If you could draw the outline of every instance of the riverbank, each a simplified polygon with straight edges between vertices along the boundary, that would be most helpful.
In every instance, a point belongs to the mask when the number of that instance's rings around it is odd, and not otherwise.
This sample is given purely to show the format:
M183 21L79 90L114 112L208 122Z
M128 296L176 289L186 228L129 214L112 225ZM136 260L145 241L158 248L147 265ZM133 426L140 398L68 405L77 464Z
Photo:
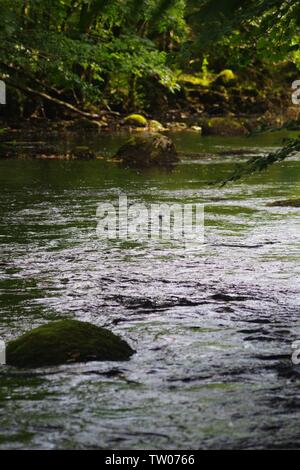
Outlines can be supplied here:
M55 139L63 135L70 135L70 140L74 140L73 136L79 136L85 133L95 133L100 135L164 133L168 134L186 132L199 136L234 137L245 137L281 129L292 131L300 131L300 107L292 104L290 89L290 81L296 77L295 72L281 80L277 72L274 79L264 77L259 91L257 74L251 78L237 77L232 71L226 70L217 75L211 75L209 81L194 75L184 74L179 78L181 89L176 93L163 95L162 92L153 95L153 101L147 112L137 108L136 112L128 113L124 109L101 111L101 118L97 119L76 116L71 113L57 110L56 117L47 117L47 113L38 112L26 117L12 118L12 114L3 108L0 120L0 158L13 158L21 155L34 158L57 159L82 159L86 160L103 157L95 154L88 144L84 146L80 145L75 150L67 148L58 151Z
M144 132L184 131L188 130L200 133L204 135L230 135L234 136L245 135L274 128L279 128L285 125L292 130L300 129L299 119L300 115L300 106L288 105L278 111L274 110L269 110L262 114L237 114L230 112L223 114L217 114L177 112L170 116L169 114L157 116L149 113L135 113L111 115L104 115L101 121L70 117L66 118L50 119L42 117L34 117L26 119L0 119L0 141L22 133L36 134L41 132L45 133L61 131L77 131L89 129L105 132L127 131Z
M284 64L271 73L267 68L257 71L252 67L239 74L227 69L217 74L212 72L204 74L181 73L177 78L178 90L173 93L161 87L151 89L151 93L145 96L144 105L138 104L129 111L125 102L117 106L108 100L105 108L86 104L85 116L77 114L58 105L50 107L46 99L29 107L29 98L25 96L22 111L15 102L15 96L9 88L7 102L10 106L1 106L0 114L0 142L10 141L19 136L29 137L58 132L80 132L84 130L95 130L102 133L119 132L156 132L189 131L204 135L227 136L241 136L283 127L293 130L300 130L300 106L294 105L291 98L291 85L298 75L294 67Z
M193 135L193 140L200 141L202 137L239 138L245 138L263 134L272 134L274 130L279 129L283 130L282 145L284 142L285 134L300 130L300 125L296 119L284 119L269 115L261 117L248 116L240 117L232 116L220 117L201 117L196 125L192 125L188 120L162 124L157 121L143 117L144 125L135 125L134 121L124 118L116 119L107 126L103 128L93 123L80 120L55 120L37 119L8 124L4 123L0 124L3 130L0 134L0 158L30 158L64 160L82 160L103 159L103 153L95 150L88 137L90 135L94 141L96 135L109 137L120 136L121 142L133 135L141 136L153 133L158 133L168 135L173 139L175 135ZM243 156L243 149L235 149L234 154ZM295 116L298 110L295 106L293 110ZM84 140L84 146L80 140Z

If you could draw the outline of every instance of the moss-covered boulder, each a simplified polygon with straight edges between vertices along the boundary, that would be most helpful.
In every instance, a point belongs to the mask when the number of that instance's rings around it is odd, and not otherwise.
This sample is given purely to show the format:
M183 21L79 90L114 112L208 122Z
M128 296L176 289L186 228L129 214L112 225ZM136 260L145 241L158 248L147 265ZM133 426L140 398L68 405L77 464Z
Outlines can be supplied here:
M150 120L148 123L148 128L150 132L158 133L161 132L165 131L166 129L159 121L155 120Z
M232 85L236 82L237 78L233 71L230 69L225 69L219 73L214 82L214 85L221 86L228 86Z
M6 353L6 361L8 365L19 367L37 367L57 365L77 362L100 361L121 361L128 360L134 352L132 348L123 340L111 332L103 328L88 323L75 320L60 320L43 325L28 332L7 344Z
M241 136L246 135L249 133L243 123L237 119L233 117L216 117L212 118L206 119L201 122L203 133L203 135L232 136Z
M269 207L289 207L300 208L300 198L298 199L282 200L273 202L268 204Z
M144 128L148 126L148 122L146 118L143 116L139 114L132 114L124 118L124 121L127 126L128 125L135 127L140 127Z
M154 166L168 166L177 162L179 158L174 144L169 137L159 134L147 134L140 136L134 136L123 145L120 148L115 156L116 159L122 162L126 166L131 167L142 168Z

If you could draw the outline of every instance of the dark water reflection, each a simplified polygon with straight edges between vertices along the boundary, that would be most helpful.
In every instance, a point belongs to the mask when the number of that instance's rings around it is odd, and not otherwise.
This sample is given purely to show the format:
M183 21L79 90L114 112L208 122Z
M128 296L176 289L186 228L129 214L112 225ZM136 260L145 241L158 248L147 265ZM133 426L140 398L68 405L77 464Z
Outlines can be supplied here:
M0 447L5 448L48 448L163 449L300 447L300 370L291 363L291 343L300 338L299 253L299 209L266 206L272 200L299 196L300 163L294 158L246 181L221 188L206 184L217 178L224 178L232 169L237 156L215 156L217 151L247 147L251 151L264 150L280 144L280 137L274 134L252 139L204 139L192 134L181 134L174 137L181 151L204 152L201 158L186 156L173 172L154 171L139 173L121 168L106 159L95 161L0 161L1 252L0 257L1 318L0 335L6 340L46 321L66 317L75 318L106 326L125 337L138 352L129 363L92 363L37 370L18 371L10 368L0 368ZM96 207L99 202L116 199L120 193L126 193L131 200L139 202L204 202L206 215L206 244L189 250L173 244L162 244L152 241L135 243L99 240L96 236ZM88 137L77 140L99 149L104 156L112 155L124 136ZM62 146L71 144L63 139Z

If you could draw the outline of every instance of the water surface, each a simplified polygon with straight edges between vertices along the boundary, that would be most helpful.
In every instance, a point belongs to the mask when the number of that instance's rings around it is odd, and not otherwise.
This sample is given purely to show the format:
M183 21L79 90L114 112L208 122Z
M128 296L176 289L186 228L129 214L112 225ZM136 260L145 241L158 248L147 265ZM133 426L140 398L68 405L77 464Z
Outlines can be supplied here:
M245 181L222 187L208 184L230 174L236 162L245 159L235 154L237 149L247 149L248 153L262 152L281 145L282 135L272 134L240 139L201 138L197 134L181 133L173 136L180 151L190 152L173 171L154 170L142 172L121 168L109 158L126 136L78 136L75 144L88 145L100 152L104 159L94 161L0 160L0 267L0 336L6 341L42 323L61 318L74 318L105 326L124 337L138 352L128 363L89 363L34 370L18 370L7 367L0 368L0 448L68 449L126 449L275 448L300 446L300 370L291 363L291 343L300 339L299 251L299 209L266 206L276 199L299 197L300 160L293 158ZM205 245L186 249L175 244L146 240L139 243L98 239L96 235L96 208L101 201L115 201L121 193L135 202L205 203ZM64 147L74 145L74 137L53 138Z

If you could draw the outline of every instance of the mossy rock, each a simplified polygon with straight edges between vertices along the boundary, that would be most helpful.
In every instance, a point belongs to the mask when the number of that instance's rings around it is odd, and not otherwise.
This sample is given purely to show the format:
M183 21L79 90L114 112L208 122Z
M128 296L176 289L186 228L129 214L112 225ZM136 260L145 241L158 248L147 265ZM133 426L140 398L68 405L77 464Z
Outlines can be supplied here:
M143 116L139 114L131 114L124 119L125 124L126 124L137 127L146 127L148 126L148 122L146 118Z
M148 128L150 132L154 132L157 133L165 131L166 129L159 121L155 120L150 120L148 124Z
M183 122L168 122L167 125L168 129L176 132L179 131L184 131L188 129L188 127L187 123Z
M201 126L193 125L187 129L188 131L195 132L195 133L202 134L202 128Z
M276 201L268 204L269 207L289 207L300 208L300 199L289 199L291 200L286 200Z
M7 345L6 352L6 361L8 365L19 367L41 367L78 362L99 361L120 361L129 360L130 356L134 353L133 349L123 340L111 332L103 328L88 323L75 320L60 320L43 325L24 334L15 340L10 341Z
M141 168L155 166L168 166L177 162L179 158L174 144L169 137L159 134L147 134L142 136L135 136L130 139L120 148L115 156L116 159L122 162L125 166L132 167Z
M216 117L214 118L210 118L205 120L201 123L203 131L203 135L231 136L240 136L247 135L248 131L242 122L234 118L228 117Z
M235 81L236 83L237 78L233 71L229 69L226 69L219 73L214 82L214 85L220 86L224 86L233 85Z

